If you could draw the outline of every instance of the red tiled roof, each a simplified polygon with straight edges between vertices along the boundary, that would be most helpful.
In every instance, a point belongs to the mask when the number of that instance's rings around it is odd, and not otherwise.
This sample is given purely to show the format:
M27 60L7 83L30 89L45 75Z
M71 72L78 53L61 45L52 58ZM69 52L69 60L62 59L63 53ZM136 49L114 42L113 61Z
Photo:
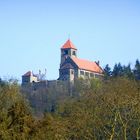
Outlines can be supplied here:
M29 71L22 76L31 76L33 74L31 73L33 72Z
M29 71L27 72L22 76L29 76L34 75L32 76L36 77L38 76L32 73L34 72Z
M77 50L73 43L69 40L71 39L68 39L66 43L63 45L61 49L70 49L68 48L73 49Z
M103 71L100 66L97 65L97 63L91 61L80 59L76 57L71 57L71 58L79 68L80 69L81 69L94 72L102 74L103 72Z

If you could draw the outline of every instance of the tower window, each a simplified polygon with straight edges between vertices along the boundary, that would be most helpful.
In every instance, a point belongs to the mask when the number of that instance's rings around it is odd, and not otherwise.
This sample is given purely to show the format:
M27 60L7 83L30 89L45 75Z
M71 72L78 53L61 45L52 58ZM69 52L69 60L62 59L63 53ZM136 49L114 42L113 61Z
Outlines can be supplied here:
M65 50L64 53L66 56L68 54L68 50Z
M76 53L77 52L73 51L73 55L76 55Z

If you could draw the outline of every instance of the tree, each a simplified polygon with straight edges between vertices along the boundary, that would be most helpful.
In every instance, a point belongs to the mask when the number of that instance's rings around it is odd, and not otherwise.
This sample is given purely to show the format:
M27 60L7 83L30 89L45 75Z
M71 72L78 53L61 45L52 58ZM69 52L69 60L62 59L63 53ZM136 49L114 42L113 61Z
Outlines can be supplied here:
M130 79L134 79L134 75L131 69L131 67L129 63L127 66L123 66L123 76Z
M44 117L40 120L38 121L36 126L37 130L35 134L34 133L34 137L32 137L32 140L41 140L39 139L44 140L67 140L68 138L68 132L69 134L67 127L66 127L67 122L61 117L56 114L54 114L46 113Z
M136 80L140 80L140 63L138 59L137 58L135 65L134 72L133 70L135 78Z
M61 103L58 113L63 119L64 129L66 129L68 133L69 134L65 137L68 139L78 140L83 139L81 140L96 139L111 139L109 140L118 139L138 139L140 135L140 96L137 82L123 77L119 77L115 78L112 78L103 83L102 88L101 90L97 90L95 94L94 89L92 92L88 90L83 95L78 98L73 98L66 101L63 105Z
M3 78L0 78L0 79L0 86L2 87L7 85L7 82L1 79Z
M112 72L111 71L111 67L110 69L109 64L107 64L104 69L104 78L107 79L111 76Z
M123 75L123 68L121 64L122 63L117 63L119 64L115 64L112 72L112 76L114 77L118 77L119 75L119 77Z
M7 82L6 86L0 86L0 139L5 140L11 139L12 140L19 139L23 140L25 139L29 139L31 136L31 132L33 131L34 127L34 120L31 114L28 104L24 99L20 92L19 86L14 83L9 83Z

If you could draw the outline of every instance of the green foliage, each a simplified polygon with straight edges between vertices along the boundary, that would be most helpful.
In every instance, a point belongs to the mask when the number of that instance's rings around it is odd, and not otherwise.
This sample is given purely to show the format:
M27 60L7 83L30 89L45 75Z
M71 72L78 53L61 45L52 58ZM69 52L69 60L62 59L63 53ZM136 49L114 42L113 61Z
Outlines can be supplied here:
M112 75L112 73L111 69L108 64L107 64L104 69L104 78L107 79Z
M124 75L123 74L123 68L121 64L122 63L118 63L117 65L116 63L112 72L112 76L115 77Z
M33 140L37 140L41 139L42 140L66 140L67 138L68 131L67 131L65 119L64 121L63 118L59 117L61 116L53 115L48 113L43 117L45 118L43 118L39 121L38 122L36 128L37 126L37 130L33 138Z
M90 92L86 91L84 95L77 99L72 99L72 100L68 102L68 101L60 107L60 111L59 113L63 119L68 121L70 123L66 124L66 128L68 128L69 136L68 134L68 139L82 140L95 139L131 139L135 139L139 137L140 136L139 132L140 124L140 93L138 89L138 84L136 81L132 80L132 81L125 78L114 78L116 79L109 80L102 84L101 90L97 90L95 94L95 92Z
M96 93L101 89L102 85L102 81L100 79L94 78L92 79L90 79L90 90L95 93Z
M127 65L129 66L123 66L123 76L130 79L134 79L134 73L132 72L130 64Z
M136 60L136 62L134 70L135 79L138 80L140 80L140 64L139 60Z
M123 77L131 79L140 80L140 63L138 59L137 58L134 69L131 69L131 65L129 63L126 67L125 65L123 66L122 67L121 63L115 64L112 71L111 70L111 69L108 64L105 66L104 71L104 79L106 80L112 77Z
M22 139L20 140L28 139L30 136L31 129L32 124L31 124L33 119L30 113L29 108L27 104L20 94L18 85L15 84L10 82L0 87L0 139L5 140L13 140Z
M49 101L45 104L48 108L54 104L54 110L46 111L42 117L43 118L35 118L31 112L30 108L27 102L20 92L19 87L14 81L14 83L8 82L0 87L0 139L3 140L69 140L112 140L116 139L121 140L126 140L139 139L140 135L140 82L132 78L132 79L126 77L121 76L119 77L113 77L105 80L93 79L89 80L88 83L82 79L78 80L72 92L72 97L68 92L65 86L60 85L53 88L42 90L38 93L33 91L29 98L36 99L31 97L32 94L34 97L39 98L40 101ZM45 97L46 91L48 94L46 98ZM130 69L128 67L128 74ZM43 95L39 95L40 92Z

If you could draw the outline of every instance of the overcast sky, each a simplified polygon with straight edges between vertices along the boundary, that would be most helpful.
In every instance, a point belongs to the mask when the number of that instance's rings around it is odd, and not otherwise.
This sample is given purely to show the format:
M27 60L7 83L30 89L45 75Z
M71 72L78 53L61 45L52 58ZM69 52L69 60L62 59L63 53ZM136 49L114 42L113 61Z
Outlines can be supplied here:
M33 70L37 74L39 69L43 72L46 67L47 71L47 79L58 79L60 59L60 48L67 40L70 33L70 40L74 43L78 50L78 57L81 58L93 61L100 61L101 66L103 67L108 63L111 67L116 63L120 62L125 65L129 63L134 64L136 59L140 59L140 0L0 0L0 77L14 77L21 80L21 76L29 70Z

